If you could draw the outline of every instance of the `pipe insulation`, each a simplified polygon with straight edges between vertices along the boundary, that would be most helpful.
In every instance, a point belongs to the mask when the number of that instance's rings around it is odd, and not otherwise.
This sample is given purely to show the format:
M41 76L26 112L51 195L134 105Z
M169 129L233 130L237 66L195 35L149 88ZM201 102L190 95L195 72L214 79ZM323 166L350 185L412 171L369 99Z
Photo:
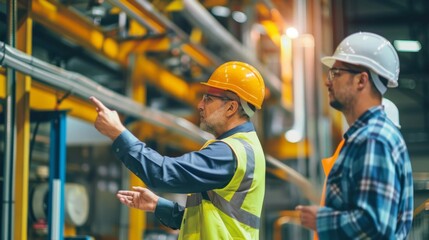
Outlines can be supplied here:
M62 69L31 56L11 47L0 41L0 65L11 68L31 76L38 81L51 86L71 93L86 100L91 96L95 96L108 107L128 116L143 120L154 125L159 126L200 143L203 143L209 139L213 138L211 134L203 131L188 120L154 109L148 108L123 95L114 92L104 87L90 79L80 74Z

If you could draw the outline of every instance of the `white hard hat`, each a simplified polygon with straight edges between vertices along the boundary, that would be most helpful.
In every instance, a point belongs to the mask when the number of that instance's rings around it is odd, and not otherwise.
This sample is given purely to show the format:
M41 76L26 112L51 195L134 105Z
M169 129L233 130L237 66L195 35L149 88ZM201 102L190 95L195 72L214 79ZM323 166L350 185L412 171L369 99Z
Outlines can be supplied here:
M370 70L371 77L377 89L383 94L384 94L387 89L377 76L380 76L388 80L387 87L398 87L399 65L399 58L394 48L388 40L374 33L360 32L348 36L339 44L334 53L333 56L324 57L321 59L322 63L330 68L334 65L336 60L356 65L364 66Z
M384 98L382 98L382 105L384 106L384 110L388 118L399 128L401 128L399 120L399 111L397 107L391 100Z

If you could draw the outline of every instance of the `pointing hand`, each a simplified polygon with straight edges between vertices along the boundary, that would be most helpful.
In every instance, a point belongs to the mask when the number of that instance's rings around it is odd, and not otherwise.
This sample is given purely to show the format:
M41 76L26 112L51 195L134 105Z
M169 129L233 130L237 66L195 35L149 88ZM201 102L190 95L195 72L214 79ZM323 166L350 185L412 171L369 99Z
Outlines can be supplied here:
M96 106L96 110L98 114L98 115L94 123L95 128L102 134L108 137L113 140L121 134L121 132L125 130L125 128L122 123L117 112L109 109L100 101L96 98L92 96L92 97L89 98L92 103Z

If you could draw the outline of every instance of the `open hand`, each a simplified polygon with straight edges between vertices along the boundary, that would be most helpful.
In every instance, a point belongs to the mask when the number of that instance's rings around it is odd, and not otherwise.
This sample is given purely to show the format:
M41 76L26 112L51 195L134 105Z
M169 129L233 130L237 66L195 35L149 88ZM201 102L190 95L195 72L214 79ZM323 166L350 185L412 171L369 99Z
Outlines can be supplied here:
M133 191L131 190L120 190L116 195L122 204L126 205L126 206L146 211L150 212L154 212L159 199L159 197L151 191L149 189L141 187L133 187Z

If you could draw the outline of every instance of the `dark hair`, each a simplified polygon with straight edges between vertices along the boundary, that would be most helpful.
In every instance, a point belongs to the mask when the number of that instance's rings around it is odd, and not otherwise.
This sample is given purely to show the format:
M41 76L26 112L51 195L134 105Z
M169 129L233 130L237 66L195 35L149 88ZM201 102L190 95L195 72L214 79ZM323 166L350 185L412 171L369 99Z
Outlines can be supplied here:
M344 65L351 70L356 71L366 72L369 78L371 85L371 90L373 94L378 95L381 97L382 97L382 95L375 85L375 84L371 76L370 71L369 69L365 67L360 65L356 65L344 62ZM379 75L379 78L384 86L387 86L387 79Z

